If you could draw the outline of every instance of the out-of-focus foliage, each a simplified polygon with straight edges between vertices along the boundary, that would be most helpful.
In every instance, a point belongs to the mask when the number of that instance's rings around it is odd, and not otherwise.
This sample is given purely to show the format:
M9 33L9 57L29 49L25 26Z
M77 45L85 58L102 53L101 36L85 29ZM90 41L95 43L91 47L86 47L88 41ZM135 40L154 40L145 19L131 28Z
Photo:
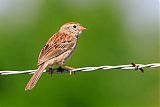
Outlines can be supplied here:
M109 0L0 0L0 44L1 42L0 51L0 70L19 70L36 69L38 55L41 49L51 35L58 31L59 27L63 24L67 22L73 21L81 23L84 26L88 29L82 33L77 50L66 65L76 67L108 65L128 64L132 62L145 64L159 61L158 57L160 53L158 53L158 0ZM69 76L69 74L55 75L51 78L49 74L45 73L40 80L37 86L31 92L25 92L24 87L32 75L20 75L0 76L0 107L10 107L14 106L19 107L33 107L37 106L54 107L128 107L158 107L159 103L160 90L159 85L159 74L157 69L145 69L145 74L137 71L122 70L100 71L85 73L78 73L74 76Z

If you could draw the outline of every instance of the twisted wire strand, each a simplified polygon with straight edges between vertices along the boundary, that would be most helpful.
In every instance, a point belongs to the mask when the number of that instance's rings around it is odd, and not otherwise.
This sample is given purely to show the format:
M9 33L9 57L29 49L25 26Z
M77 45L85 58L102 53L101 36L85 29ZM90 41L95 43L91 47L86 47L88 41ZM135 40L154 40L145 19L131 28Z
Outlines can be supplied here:
M136 70L140 69L143 73L143 68L158 68L160 67L160 63L143 64L137 64L131 63L133 64L124 65L108 66L103 66L93 67L89 67L77 68L72 70L64 69L62 73L62 71L60 72L56 70L58 69L53 69L57 71L58 72L53 72L53 74L65 73L78 72L86 72L98 70L110 70L115 69L130 70ZM33 74L37 71L36 70L32 70L18 71L11 71L7 70L5 71L0 71L0 75L8 75L23 74ZM48 72L48 70L44 70L44 72Z

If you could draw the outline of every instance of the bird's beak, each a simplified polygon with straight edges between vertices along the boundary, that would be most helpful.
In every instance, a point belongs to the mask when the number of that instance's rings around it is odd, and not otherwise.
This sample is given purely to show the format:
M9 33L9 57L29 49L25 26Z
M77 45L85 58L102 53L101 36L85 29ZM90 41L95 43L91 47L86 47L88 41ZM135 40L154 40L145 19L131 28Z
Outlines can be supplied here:
M86 28L82 26L80 26L80 31L86 30Z

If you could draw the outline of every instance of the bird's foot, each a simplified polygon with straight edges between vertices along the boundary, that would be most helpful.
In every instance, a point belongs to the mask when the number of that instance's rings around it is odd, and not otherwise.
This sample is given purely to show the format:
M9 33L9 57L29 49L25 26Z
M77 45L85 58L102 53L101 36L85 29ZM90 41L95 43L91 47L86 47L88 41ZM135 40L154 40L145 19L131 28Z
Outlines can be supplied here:
M66 69L64 67L63 69L60 65L57 69L57 73L58 72L64 73L62 72Z
M75 68L67 66L64 67L66 68L70 71L70 75L72 75L72 70L75 69ZM73 71L74 76L75 75L75 71Z

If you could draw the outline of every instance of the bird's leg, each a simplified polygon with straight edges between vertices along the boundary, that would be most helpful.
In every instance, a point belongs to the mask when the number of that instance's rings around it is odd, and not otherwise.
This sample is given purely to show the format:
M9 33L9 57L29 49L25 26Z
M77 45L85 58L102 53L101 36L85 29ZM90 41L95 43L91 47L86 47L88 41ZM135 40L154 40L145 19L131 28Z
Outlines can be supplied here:
M63 66L68 69L69 69L70 73L71 76L72 74L71 70L75 69L75 68L67 66ZM74 76L75 75L75 71L73 71Z
M54 68L50 67L48 70L48 71L51 75L51 78L54 71Z

